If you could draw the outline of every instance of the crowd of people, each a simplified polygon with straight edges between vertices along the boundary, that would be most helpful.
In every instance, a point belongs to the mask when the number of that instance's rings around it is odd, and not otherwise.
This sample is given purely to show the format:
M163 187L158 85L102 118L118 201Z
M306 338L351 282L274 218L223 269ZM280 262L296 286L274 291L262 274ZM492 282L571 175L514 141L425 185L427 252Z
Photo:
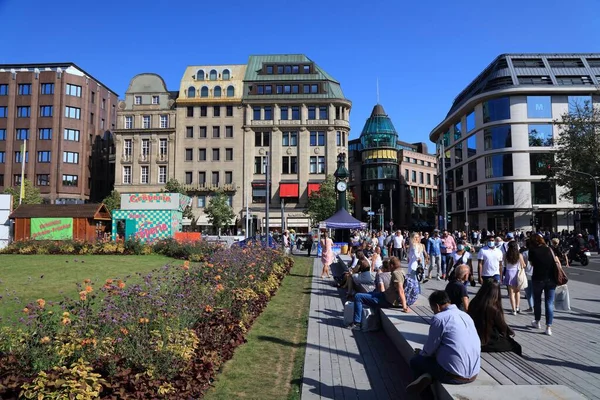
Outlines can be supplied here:
M444 290L433 292L429 298L429 305L434 313L427 342L410 363L416 378L409 386L409 390L419 392L435 379L448 383L467 383L475 380L480 368L480 353L511 351L521 355L521 347L514 339L515 333L506 323L500 287L506 286L512 315L534 312L531 327L541 329L542 293L545 301L545 334L552 335L554 296L561 262L552 247L557 242L543 233L508 232L501 236L484 230L475 232L470 242L466 232L435 231L430 233L396 231L392 233L358 231L353 233L350 245L351 261L344 270L332 275L338 285L346 289L348 299L353 299L353 321L348 328L361 330L363 307L397 307L407 314L411 312L410 306L416 302L423 286L432 279L448 281ZM321 242L323 267L322 278L331 275L329 267L334 261L332 240L325 234ZM475 296L470 300L467 287L481 285ZM523 290L529 307L526 311L521 310L521 294Z

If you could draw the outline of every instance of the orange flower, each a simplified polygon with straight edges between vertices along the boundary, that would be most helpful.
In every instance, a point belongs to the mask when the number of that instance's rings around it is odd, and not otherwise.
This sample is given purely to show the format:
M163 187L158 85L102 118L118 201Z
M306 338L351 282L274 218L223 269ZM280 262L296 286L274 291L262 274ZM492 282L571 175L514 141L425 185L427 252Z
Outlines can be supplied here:
M205 311L210 313L211 312L213 311L213 308L209 305L208 304L205 308Z
M125 328L120 328L120 332L124 335L128 335L129 331Z
M118 279L117 285L120 289L124 289L126 285L123 281L119 280Z
M86 286L85 289L85 290L87 293L91 293L93 290L94 289L90 286Z
M79 294L80 300L85 301L87 298L87 293L86 291L83 291L79 292Z
M25 307L22 311L27 314L28 314L30 310L26 307Z
M91 280L90 279L86 279L82 282L84 282L84 284L90 284L91 282Z
M218 284L216 287L216 291L219 292L224 290L224 286L222 284Z
M62 319L61 322L62 325L67 325L71 323L71 320L67 317L66 317Z
M190 264L190 262L186 260L185 262L184 260L183 269L185 270L189 270Z
M65 317L69 317L70 315L70 313L66 311L64 312L63 312L62 316Z
M44 308L44 307L46 303L44 299L39 299L38 298L37 303L40 308Z
M254 280L254 275L251 274L248 276L250 280Z
M223 272L222 268L218 268L217 271L218 273L222 273Z
M147 293L145 292L140 292L139 295L141 297L143 297L147 295Z
M140 318L139 321L140 324L145 324L149 323L149 319L147 318Z
M220 275L216 275L214 279L218 281L221 280L221 276Z
M107 279L106 282L107 285L111 285L113 283L113 279Z
M44 337L40 339L40 343L43 344L48 344L51 340L48 336L44 336Z
M210 269L211 267L212 269L213 265L212 263L208 263L207 265Z

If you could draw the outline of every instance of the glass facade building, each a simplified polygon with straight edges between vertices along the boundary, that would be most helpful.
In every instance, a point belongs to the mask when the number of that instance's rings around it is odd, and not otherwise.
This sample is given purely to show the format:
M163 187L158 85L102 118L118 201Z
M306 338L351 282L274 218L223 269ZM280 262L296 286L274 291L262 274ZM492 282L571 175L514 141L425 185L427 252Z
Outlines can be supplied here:
M546 179L556 151L556 140L562 130L557 122L566 114L600 106L600 95L595 94L595 86L600 85L600 54L505 54L499 56L456 97L446 117L430 134L430 139L436 144L439 166L445 168L444 180L440 183L439 198L445 198L446 211L440 206L440 219L451 230L463 230L467 221L470 229L488 229L496 232L516 229L529 230L591 229L591 197L585 193L571 201L564 197L565 189ZM560 66L558 59L576 61L579 66L576 71Z

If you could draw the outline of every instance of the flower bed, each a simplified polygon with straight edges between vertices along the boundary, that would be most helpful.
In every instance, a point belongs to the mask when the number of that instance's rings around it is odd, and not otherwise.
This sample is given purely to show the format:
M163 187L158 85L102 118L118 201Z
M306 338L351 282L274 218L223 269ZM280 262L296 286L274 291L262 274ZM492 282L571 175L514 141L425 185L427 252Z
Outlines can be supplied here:
M292 261L278 251L256 247L224 249L204 244L204 254L194 253L202 262L185 264L181 267L166 266L143 277L143 283L132 285L123 280L112 279L100 283L87 280L81 282L78 299L66 299L59 304L51 304L41 299L26 306L19 326L0 328L0 397L6 399L27 398L130 399L163 398L196 399L202 396L223 363L231 357L236 346L244 342L245 333L273 295L292 265Z

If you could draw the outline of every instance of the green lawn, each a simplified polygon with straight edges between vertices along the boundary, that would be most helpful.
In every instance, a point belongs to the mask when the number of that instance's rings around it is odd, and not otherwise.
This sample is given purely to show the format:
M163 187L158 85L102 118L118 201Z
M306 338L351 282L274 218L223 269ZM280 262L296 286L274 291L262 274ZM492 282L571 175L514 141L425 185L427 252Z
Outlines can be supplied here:
M305 352L312 274L313 258L295 257L295 264L291 272L284 280L276 295L269 303L266 309L256 321L247 336L248 342L236 350L233 359L226 363L222 371L217 377L214 388L204 397L209 400L220 399L300 399L300 388Z
M26 304L39 298L53 301L60 300L67 295L75 298L78 294L76 283L81 282L85 279L91 279L95 287L100 287L109 278L124 278L128 275L133 275L137 272L144 273L168 263L183 263L161 255L130 256L112 255L87 255L83 256L43 255L0 255L0 296L4 297L0 301L0 315L5 323L15 318L15 311L21 310ZM17 303L11 299L16 296L20 299ZM134 276L128 282L136 281Z

